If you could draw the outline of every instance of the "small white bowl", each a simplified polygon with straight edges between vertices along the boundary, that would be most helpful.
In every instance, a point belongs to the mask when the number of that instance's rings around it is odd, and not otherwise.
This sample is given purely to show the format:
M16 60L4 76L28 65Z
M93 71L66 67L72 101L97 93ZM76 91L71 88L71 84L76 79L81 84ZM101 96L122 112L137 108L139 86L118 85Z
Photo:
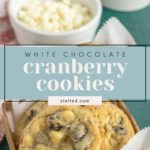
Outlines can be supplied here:
M136 11L141 9L149 5L150 5L150 0L102 0L103 5L108 8L119 11L126 11L124 12L132 11Z
M67 31L63 33L56 33L41 31L31 29L18 20L17 15L19 9L26 0L11 0L9 4L9 11L10 21L16 35L17 39L20 44L79 44L91 42L95 34L97 28L100 22L102 11L102 5L100 1L101 0L76 0L76 1L81 3L88 7L90 10L93 16L93 17L90 22L79 28L71 31Z

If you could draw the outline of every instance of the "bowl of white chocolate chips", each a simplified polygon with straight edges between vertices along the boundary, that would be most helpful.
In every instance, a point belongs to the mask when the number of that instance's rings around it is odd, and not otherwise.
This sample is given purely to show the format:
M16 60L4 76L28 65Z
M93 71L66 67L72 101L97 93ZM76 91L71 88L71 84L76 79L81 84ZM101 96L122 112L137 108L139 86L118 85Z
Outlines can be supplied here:
M20 44L78 44L90 42L93 38L100 21L101 16L102 12L102 6L100 0L75 0L77 1L71 0L43 0L45 1L39 0L11 0L9 6L9 10L10 20L15 32L17 39Z

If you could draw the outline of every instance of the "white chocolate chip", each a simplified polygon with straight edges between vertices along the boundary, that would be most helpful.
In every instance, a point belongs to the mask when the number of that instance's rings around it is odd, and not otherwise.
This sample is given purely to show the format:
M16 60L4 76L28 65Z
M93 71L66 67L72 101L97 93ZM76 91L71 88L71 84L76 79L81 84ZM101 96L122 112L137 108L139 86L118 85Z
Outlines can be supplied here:
M60 32L69 31L80 27L87 23L91 20L91 14L88 8L79 3L75 2L73 2L70 0L59 0L55 1L49 0L42 1L42 2L38 0L27 0L29 1L22 5L22 6L18 12L18 19L23 23L29 27L33 29L45 31L56 32Z

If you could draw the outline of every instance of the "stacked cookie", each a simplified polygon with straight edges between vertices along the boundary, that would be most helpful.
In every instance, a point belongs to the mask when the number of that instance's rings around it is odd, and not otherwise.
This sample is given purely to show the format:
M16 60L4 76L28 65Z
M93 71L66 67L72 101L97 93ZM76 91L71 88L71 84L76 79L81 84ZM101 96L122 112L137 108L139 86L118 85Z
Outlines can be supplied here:
M99 129L102 135L104 143L104 150L120 150L129 140L135 133L132 125L129 119L125 113L119 108L115 105L110 102L105 102L101 105L103 106L97 106L93 107L93 106L86 108L90 109L94 117L98 118L99 123Z
M118 150L127 143L130 138L134 135L134 130L128 118L123 111L116 106L110 102L104 102L102 106L48 106L46 102L36 102L24 115L22 119L16 124L16 129L14 134L15 144L18 146L19 150Z

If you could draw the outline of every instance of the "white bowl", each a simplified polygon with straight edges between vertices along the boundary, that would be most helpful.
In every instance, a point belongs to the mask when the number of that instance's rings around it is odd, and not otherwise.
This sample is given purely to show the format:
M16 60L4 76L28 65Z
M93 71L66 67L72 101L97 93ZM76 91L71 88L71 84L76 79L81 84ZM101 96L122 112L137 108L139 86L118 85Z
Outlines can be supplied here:
M108 8L119 11L134 11L139 10L149 5L150 5L150 0L102 0L103 5Z
M67 31L63 33L56 33L41 31L31 29L19 21L17 17L17 13L22 4L28 0L11 0L9 4L9 14L11 23L17 38L18 42L21 44L79 44L91 42L95 34L97 28L100 22L101 15L102 13L102 5L100 1L98 0L76 0L76 1L81 3L88 7L90 10L93 16L93 17L90 22L79 28L71 31Z

